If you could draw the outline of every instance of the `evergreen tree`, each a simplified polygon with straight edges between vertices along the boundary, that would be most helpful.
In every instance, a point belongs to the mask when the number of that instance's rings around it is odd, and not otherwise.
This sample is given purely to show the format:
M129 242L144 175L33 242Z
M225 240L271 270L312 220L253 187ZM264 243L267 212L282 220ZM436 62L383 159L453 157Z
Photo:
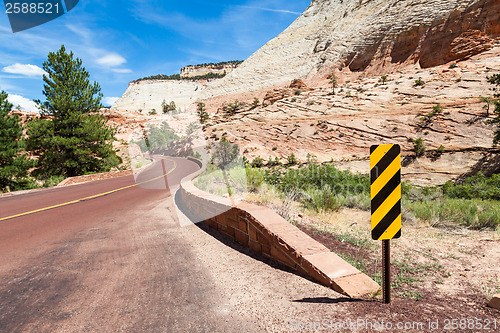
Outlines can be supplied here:
M494 86L496 87L492 89L495 91L494 97L497 98L492 100L492 101L495 106L495 110L494 111L496 115L496 117L490 121L492 122L490 123L498 125L494 135L494 145L496 145L500 143L500 92L500 74L496 74L489 77L487 78L489 83L496 85Z
M335 90L338 86L338 80L336 75L332 73L328 78L329 78L329 82L332 86L332 95L335 95Z
M18 182L27 176L28 170L34 163L25 156L19 153L24 149L22 138L23 132L19 116L15 115L8 115L12 109L13 105L7 101L8 94L4 91L0 91L0 190L5 191L8 187L12 190L16 189Z
M104 117L98 114L101 104L102 93L99 84L95 82L91 84L89 80L90 75L82 65L82 61L78 58L74 59L72 52L67 53L63 44L59 51L48 53L48 60L43 63L43 69L49 74L43 76L45 102L35 101L43 115L47 115L51 119L39 119L32 121L28 124L28 149L39 156L39 168L36 173L46 177L54 175L73 176L97 172L105 172L120 164L121 160L116 154L112 147L115 130L107 126Z
M213 144L214 148L213 155L213 160L215 165L220 168L224 170L231 164L237 161L239 154L239 147L235 144L231 143L225 136L222 136L221 141Z

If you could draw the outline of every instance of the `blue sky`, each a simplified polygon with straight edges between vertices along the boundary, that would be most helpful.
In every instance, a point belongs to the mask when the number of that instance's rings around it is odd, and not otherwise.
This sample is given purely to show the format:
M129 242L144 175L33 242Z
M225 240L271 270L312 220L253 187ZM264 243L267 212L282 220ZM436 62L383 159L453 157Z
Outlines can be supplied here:
M101 86L105 104L109 104L124 92L130 81L150 75L179 73L181 67L192 64L245 59L291 24L309 6L310 0L279 0L199 1L186 1L134 0L124 1L80 0L79 4L71 11L61 17L40 26L13 34L3 4L0 16L0 90L8 91L12 104L19 104L25 109L34 109L33 99L43 99L42 62L46 60L48 52L58 50L62 43L83 60L83 64L91 75L91 79L97 81Z

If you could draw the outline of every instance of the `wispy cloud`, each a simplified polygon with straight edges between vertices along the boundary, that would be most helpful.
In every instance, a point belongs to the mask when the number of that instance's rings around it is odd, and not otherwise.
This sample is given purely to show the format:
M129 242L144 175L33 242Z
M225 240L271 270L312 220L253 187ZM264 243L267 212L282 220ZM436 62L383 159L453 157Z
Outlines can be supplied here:
M296 15L300 15L301 13L284 9L276 9L259 7L251 6L239 5L241 6L236 6L240 8L253 9L264 11L274 12L281 13L291 14Z
M123 74L131 73L134 72L130 69L126 68L115 68L111 69L111 70L116 73Z
M47 74L43 69L35 65L15 63L15 64L9 66L3 67L2 72L14 74L17 74L30 77L38 77Z
M98 59L97 58L97 63L100 65L107 67L115 67L120 66L128 61L125 58L118 54L114 53L110 53Z
M203 4L224 7L218 16L214 16L209 19L200 20L194 16L192 17L185 13L164 10L155 5L155 0L131 0L134 4L130 9L136 19L147 24L155 25L174 32L196 43L186 41L180 46L175 46L180 50L189 53L195 61L214 60L220 58L225 60L230 59L244 59L263 45L263 41L269 41L283 30L283 20L291 23L290 18L302 14L297 10L298 6L285 0L249 0L241 5L226 5L204 2Z
M132 72L132 70L125 68L117 68L127 63L126 58L119 54L114 52L110 52L102 48L96 47L96 37L92 30L81 24L77 25L73 24L68 24L65 26L81 40L81 44L85 46L85 50L92 60L98 65L113 72L123 74Z

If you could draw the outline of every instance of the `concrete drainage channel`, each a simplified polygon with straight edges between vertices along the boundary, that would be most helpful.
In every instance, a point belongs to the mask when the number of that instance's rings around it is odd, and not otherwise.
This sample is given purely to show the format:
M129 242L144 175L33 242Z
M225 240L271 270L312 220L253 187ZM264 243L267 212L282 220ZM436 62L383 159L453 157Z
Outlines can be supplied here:
M240 203L233 206L230 199L219 197L200 190L193 185L192 180L205 170L200 160L188 158L200 165L201 170L183 179L180 184L179 195L186 210L199 221L203 221L210 227L231 238L238 243L249 248L254 252L277 261L291 268L301 275L307 276L328 287L346 296L355 297L376 293L380 290L380 286L368 276L361 272L324 246L307 235L268 208L246 203Z

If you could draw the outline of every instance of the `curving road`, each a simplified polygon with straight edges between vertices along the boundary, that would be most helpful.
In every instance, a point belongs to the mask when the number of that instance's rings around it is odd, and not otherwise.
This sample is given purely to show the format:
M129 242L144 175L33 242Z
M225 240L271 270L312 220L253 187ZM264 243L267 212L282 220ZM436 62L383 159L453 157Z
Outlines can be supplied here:
M180 228L172 196L181 178L199 169L195 163L179 158L158 158L153 166L140 174L137 180L129 176L59 188L40 190L0 199L0 332L237 332L288 331L287 323L290 318L312 319L311 310L316 317L327 311L324 304L295 303L295 301L312 297L339 297L336 293L288 272L278 269L250 256L248 251L199 226Z
M49 189L0 199L0 289L0 328L1 332L30 331L42 332L63 331L181 331L189 322L197 331L218 326L217 316L184 318L190 314L189 303L196 304L197 310L208 312L214 303L212 297L201 286L211 279L194 262L186 241L168 230L177 228L177 218L165 203L169 201L170 191L177 186L181 178L197 170L199 166L187 160L170 158L156 161L155 165L141 174L136 180L130 176L66 187ZM183 299L191 300L185 306ZM170 190L165 190L167 182Z

